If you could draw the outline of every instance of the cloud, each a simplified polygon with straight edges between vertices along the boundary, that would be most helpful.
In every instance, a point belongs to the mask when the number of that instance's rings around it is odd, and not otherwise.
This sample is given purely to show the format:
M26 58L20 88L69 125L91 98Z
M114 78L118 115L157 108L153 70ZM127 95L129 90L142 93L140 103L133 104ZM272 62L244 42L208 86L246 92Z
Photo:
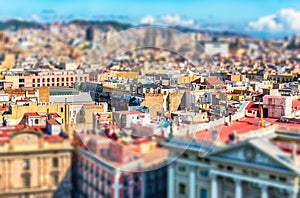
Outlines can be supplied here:
M277 32L284 32L282 31L289 32L293 32L300 31L300 11L297 11L291 8L289 9L282 9L278 12L270 15L264 16L255 21L249 22L247 28L246 27L247 30Z
M45 19L41 16L36 14L32 14L29 18L29 20L37 21L41 21Z
M177 14L172 14L174 15L169 14L167 15L163 15L158 17L148 16L147 16L141 19L140 22L143 24L147 24L164 25L172 25L189 26L195 26L196 24L194 20L195 19L187 19L182 17L181 15Z
M192 19L184 19L178 14L174 14L176 15L167 15L161 16L161 20L165 23L171 25L176 25L187 26L191 26L195 24L195 21Z
M151 16L147 16L143 18L142 18L140 22L143 24L153 24L155 20L155 18Z

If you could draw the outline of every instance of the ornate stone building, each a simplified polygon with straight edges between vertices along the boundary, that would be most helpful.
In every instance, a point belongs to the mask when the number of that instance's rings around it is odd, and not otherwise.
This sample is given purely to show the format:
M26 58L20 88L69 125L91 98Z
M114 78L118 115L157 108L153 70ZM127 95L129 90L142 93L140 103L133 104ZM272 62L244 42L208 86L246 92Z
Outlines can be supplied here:
M0 197L35 197L39 198L56 197L71 197L72 184L71 175L71 155L72 149L70 141L59 136L43 134L32 130L27 129L15 132L8 132L5 130L0 130Z

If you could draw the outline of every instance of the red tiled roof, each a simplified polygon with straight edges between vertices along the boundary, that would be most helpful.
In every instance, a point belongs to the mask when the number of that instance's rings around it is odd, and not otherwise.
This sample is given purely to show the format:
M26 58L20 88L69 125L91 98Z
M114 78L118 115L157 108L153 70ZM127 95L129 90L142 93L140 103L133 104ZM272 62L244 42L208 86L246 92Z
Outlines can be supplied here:
M25 114L25 115L30 116L38 116L40 115L36 112L28 112L26 113Z
M49 116L53 116L54 118L59 117L61 117L56 113L49 113Z
M219 141L220 143L224 143L228 142L229 138L229 135L233 133L234 131L238 135L247 133L251 131L260 129L263 126L259 126L252 123L254 123L261 120L259 119L261 118L250 118L246 117L239 120L233 121L232 122L230 126L221 125L223 126L221 127L220 125L221 130L219 133ZM290 131L291 130L297 131L299 127L300 129L300 124L281 122L279 122L278 119L268 118L264 118L264 120L270 123L270 126L274 124L278 125L280 127L288 127ZM205 138L206 136L207 130L204 130L196 132L195 136L196 140L201 140Z
M297 107L298 106L299 108L300 104L300 100L293 100L292 102L292 106L295 107Z
M60 125L56 120L52 119L46 121L48 122L48 123L52 125Z
M44 135L44 140L51 141L63 141L64 139L64 138L58 135Z
M29 102L26 100L16 100L16 102Z
M217 78L215 77L208 77L210 78L206 78L204 82L206 83L204 84L215 85L223 85L223 82Z
M252 107L256 104L252 101L247 105L246 110L258 110L259 108Z
M151 140L147 138L143 139L137 138L139 139L135 139L134 142L139 144L151 142L153 140Z
M8 137L4 137L0 138L0 143L6 143L10 141Z
M12 126L8 126L0 127L0 137L2 132L3 135L4 134L10 132L15 132L20 130L24 128L26 126L23 124L19 124L21 125Z
M125 114L129 115L140 114L146 114L142 112L137 110L130 110L128 111L116 111L116 113Z

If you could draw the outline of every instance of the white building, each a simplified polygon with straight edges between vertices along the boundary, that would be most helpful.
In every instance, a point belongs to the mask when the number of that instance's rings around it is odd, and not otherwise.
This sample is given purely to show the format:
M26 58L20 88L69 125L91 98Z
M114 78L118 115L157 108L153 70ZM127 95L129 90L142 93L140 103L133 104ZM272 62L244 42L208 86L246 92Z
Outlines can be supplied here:
M228 57L229 51L229 46L227 42L215 41L211 41L213 42L206 42L204 43L204 47L205 53L212 56L215 55L219 54L223 57Z
M268 198L273 198L277 197L284 198L294 198L299 197L299 179L300 167L297 161L299 157L287 153L275 146L266 138L258 137L223 147L220 147L203 158L198 156L201 148L201 144L197 144L189 145L188 150L183 143L171 142L165 144L169 147L170 155L169 159L171 162L168 167L168 197L171 198L197 198L251 198L255 197ZM182 154L178 158L178 152Z
M150 114L148 113L144 113L140 111L135 110L131 110L129 111L117 111L113 112L113 120L119 127L124 128L129 128L131 127L131 123L137 123L143 125L150 124Z

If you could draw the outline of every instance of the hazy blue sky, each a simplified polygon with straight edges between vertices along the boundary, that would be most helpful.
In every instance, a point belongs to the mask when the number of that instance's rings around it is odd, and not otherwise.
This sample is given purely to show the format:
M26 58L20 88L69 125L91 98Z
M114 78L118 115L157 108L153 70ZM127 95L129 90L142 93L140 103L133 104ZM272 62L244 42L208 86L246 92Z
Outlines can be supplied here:
M46 19L74 19L72 18L106 19L110 18L130 22L139 23L143 18L147 16L155 20L156 22L161 21L175 23L189 24L190 26L208 24L242 26L246 27L252 22L251 28L262 31L269 30L273 31L277 28L278 30L285 29L287 23L291 23L290 14L295 18L300 12L300 0L253 0L249 1L243 0L154 0L7 0L1 2L0 9L0 19L6 19L12 17L36 20L48 18ZM280 12L285 9L294 9L288 11L288 15ZM278 25L278 23L284 23L284 28ZM181 18L171 18L178 14ZM265 20L264 16L269 16Z

